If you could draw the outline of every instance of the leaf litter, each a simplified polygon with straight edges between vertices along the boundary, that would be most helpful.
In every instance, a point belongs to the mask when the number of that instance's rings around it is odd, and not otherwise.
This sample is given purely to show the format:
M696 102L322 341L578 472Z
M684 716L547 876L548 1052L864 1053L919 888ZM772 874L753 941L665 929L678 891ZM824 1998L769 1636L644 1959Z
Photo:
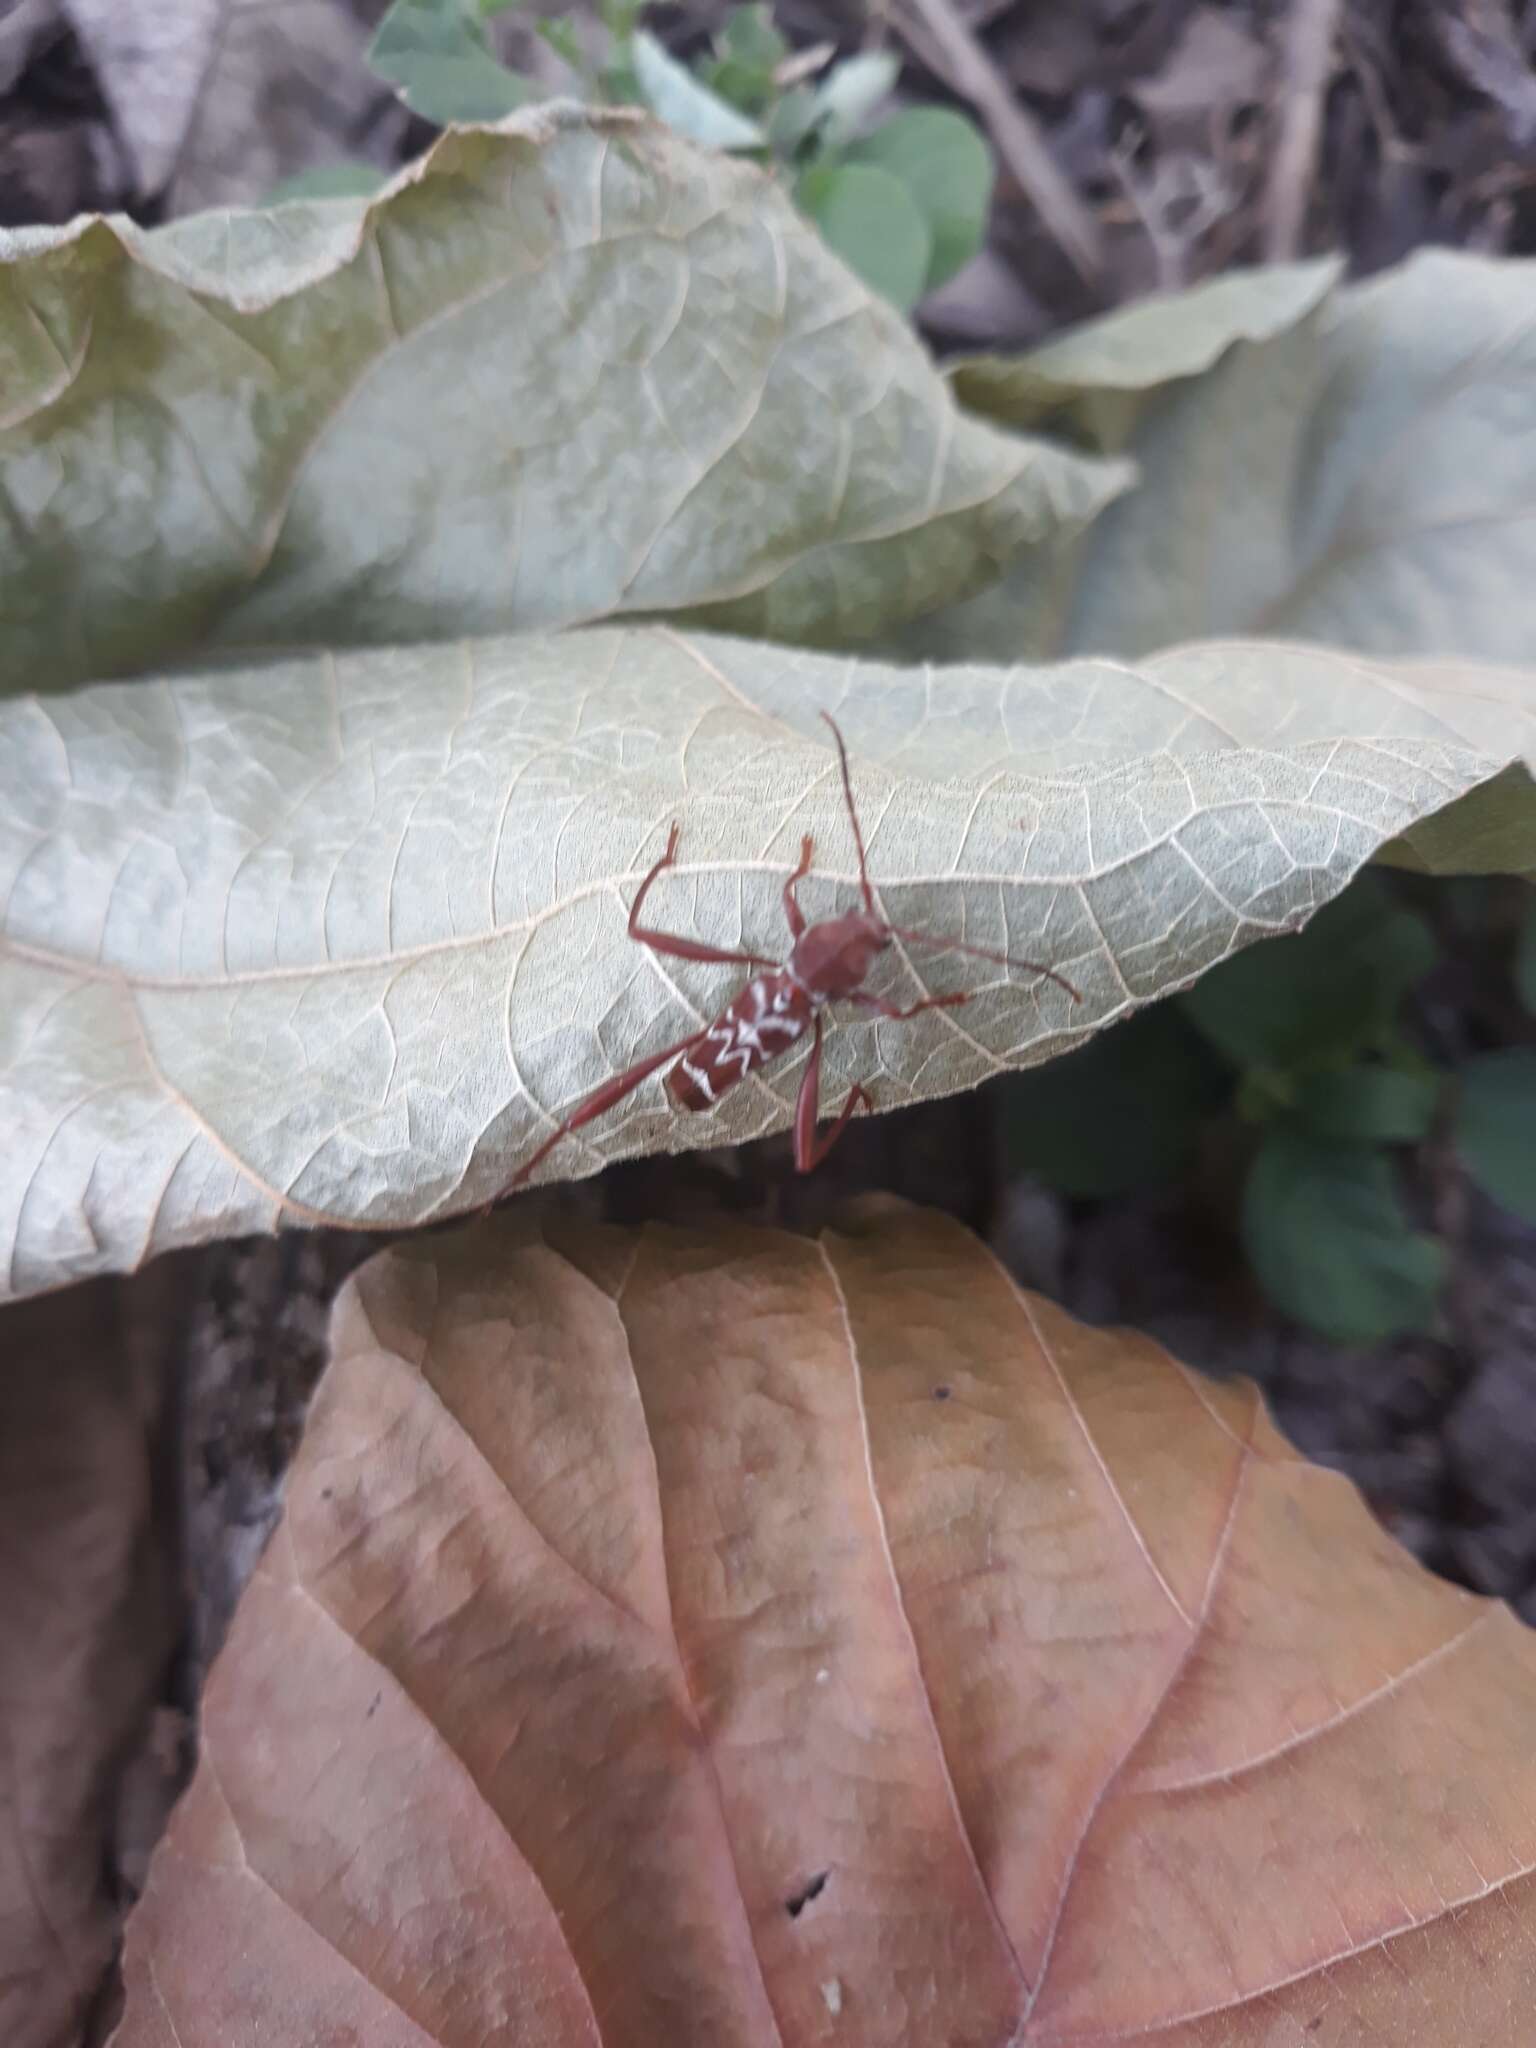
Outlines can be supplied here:
M1391 48L1374 42L1367 10L1350 8L1328 112L1329 130L1309 230L1315 241L1343 236L1366 266L1390 259L1427 232L1517 250L1529 245L1523 191L1502 166L1498 124L1509 111L1489 89L1490 59L1480 51L1482 78L1458 87L1456 53L1445 72L1420 38L1399 38ZM1063 70L1055 88L1065 96L1045 112L1053 149L1078 152L1075 172L1108 222L1110 296L1142 288L1162 254L1148 224L1148 191L1160 186L1178 197L1179 177L1164 178L1153 152L1174 152L1180 138L1153 130L1137 146L1139 169L1133 192L1108 153L1113 138L1086 111L1096 76L1154 77L1153 66L1172 62L1176 98L1179 52L1170 59L1166 22L1187 16L1187 9L1157 10L1149 33L1123 33L1131 13L1106 1L1101 18L1090 22L1077 69ZM1250 108L1239 93L1232 103L1241 119L1218 147L1238 146L1219 166L1224 181L1237 165L1243 197L1216 224L1187 237L1174 221L1175 254L1186 275L1198 277L1254 235L1255 170L1267 153L1255 145ZM997 214L1034 289L1007 299L1012 315L1026 310L1013 339L1034 339L1042 323L1092 309L1052 252L1016 203ZM1023 80L1023 58L1043 40L1025 9L983 9L989 39ZM1222 9L1222 17L1261 38L1270 32L1258 9ZM903 1148L892 1152L879 1129L855 1134L852 1143L878 1149L894 1172ZM840 1979L827 1978L821 1993L834 2016L841 2006ZM656 1184L655 1170L642 1163L628 1172L634 1189ZM997 320L984 319L975 339L999 339ZM1393 146L1373 148L1372 125ZM1383 86L1390 129L1380 127ZM90 203L85 188L68 212ZM965 279L953 303L965 307ZM1150 91L1142 104L1157 114Z
M214 2048L237 2024L299 2039L340 2025L383 2043L809 2042L834 2014L858 2043L1050 2042L1104 2033L1224 2048L1332 2025L1341 2040L1469 2033L1489 2048L1523 2041L1536 1928L1529 1721L1536 1704L1536 1641L1507 1614L1414 1568L1341 1480L1295 1457L1247 1387L1200 1383L1145 1338L1089 1330L1016 1288L972 1237L934 1215L881 1204L816 1239L730 1228L631 1232L507 1217L376 1257L348 1283L285 1512L205 1695L203 1763L158 1855L128 1942L122 2047ZM926 1398L940 1361L953 1399Z

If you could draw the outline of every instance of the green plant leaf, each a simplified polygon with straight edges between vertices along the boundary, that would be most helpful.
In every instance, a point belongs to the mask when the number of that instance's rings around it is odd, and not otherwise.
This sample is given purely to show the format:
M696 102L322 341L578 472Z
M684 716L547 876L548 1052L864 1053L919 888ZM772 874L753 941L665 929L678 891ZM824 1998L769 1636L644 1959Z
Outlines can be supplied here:
M1532 891L1516 942L1514 972L1516 988L1521 1002L1528 1013L1536 1016L1536 891Z
M645 96L633 67L628 60L628 37L617 46L626 54L611 59L601 67L598 76L598 85L601 97L609 105L619 108L642 108L645 104Z
M375 165L358 162L339 162L317 166L284 180L267 195L266 203L269 207L297 202L371 197L385 184L387 175Z
M926 991L974 990L969 1007L898 1023L837 1013L827 1042L823 1100L836 1105L857 1079L888 1109L1056 1057L1258 938L1308 917L1378 846L1500 765L1420 715L1411 678L1316 650L1178 651L1145 664L930 673L754 642L635 626L547 636L278 656L0 704L0 1290L34 1292L183 1243L305 1221L407 1226L485 1203L578 1100L643 1056L700 1028L742 984L739 971L656 958L626 936L628 904L678 821L681 863L650 898L655 923L719 946L783 956L782 881L810 833L816 869L800 893L811 918L852 904L856 869L823 708L846 732L880 900L893 920L1053 964L1083 997L969 957L896 947L880 961L876 990L908 1004ZM657 1146L721 1145L788 1128L801 1075L798 1050L696 1117L673 1109L658 1079L550 1155L544 1172L567 1177ZM1489 685L1469 670L1462 687L1486 717Z
M679 134L703 146L724 150L757 149L767 143L763 128L705 86L649 32L638 28L629 39L629 59L646 105Z
M579 36L567 18L559 16L544 16L535 20L533 26L541 39L579 79L586 79L589 72L589 62Z
M1428 926L1418 914L1395 903L1386 885L1373 875L1361 875L1344 895L1321 910L1301 932L1248 950L1221 964L1181 999L1187 1013L1209 1040L1237 1067L1299 1074L1363 1050L1389 1025L1404 994L1433 964L1438 950Z
M1012 660L1093 651L1133 656L1191 638L1234 634L1326 643L1383 655L1524 661L1536 636L1536 264L1433 249L1381 277L1329 292L1329 273L1313 265L1275 280L1261 273L1232 278L1219 305L1208 293L1148 302L1024 359L1017 420L1040 425L1042 376L1072 415L1107 409L1114 423L1090 439L1135 455L1143 484L1082 546L1039 551L998 592L912 638L919 654ZM985 382L992 416L1007 415L1008 372L961 365L954 376L971 403ZM1129 372L1145 339L1146 372Z
M753 121L768 114L774 90L772 75L763 73L732 60L711 58L699 62L695 76L714 96ZM762 127L763 147L770 147L772 142L772 123L769 119Z
M492 55L480 26L480 9L470 0L395 0L380 22L367 56L372 69L395 88L406 105L423 118L443 125L499 121L539 95L533 82L507 69Z
M815 89L812 124L822 149L833 155L851 143L874 111L892 92L900 72L900 61L887 50L863 52L834 65Z
M776 71L789 52L789 46L774 26L771 9L765 3L732 8L715 43L716 55L699 73L712 90L733 105L754 116L765 110L776 94Z
M625 613L670 615L781 639L844 646L978 584L1061 520L1090 517L1129 472L963 419L908 325L849 276L776 184L754 167L698 150L646 115L545 104L494 132L450 133L375 203L193 217L152 233L100 220L0 237L0 474L11 518L0 564L0 690L49 688L153 665L198 642L339 645L538 629Z
M788 163L807 153L806 146L815 124L816 100L814 88L797 83L779 97L767 115L766 128L769 146L775 156Z
M736 5L729 9L719 34L717 45L722 55L769 77L790 53L790 46L775 25L772 8L765 0L755 0L755 4Z
M1298 1121L1319 1137L1377 1142L1414 1142L1426 1136L1432 1124L1444 1082L1438 1074L1384 1065L1354 1065L1346 1068L1315 1073L1301 1079L1294 1095L1294 1112Z
M1520 1046L1482 1055L1467 1062L1459 1071L1460 1090L1455 1126L1456 1146L1469 1173L1496 1202L1528 1221L1536 1221L1536 1048Z
M993 160L985 139L971 122L953 109L920 106L896 114L851 148L848 161L878 168L902 180L928 225L932 247L924 290L932 290L957 273L981 248L995 175Z
M815 165L796 181L796 200L830 247L866 285L905 312L923 295L932 260L932 238L926 219L904 182L882 170L854 163Z
M1046 1067L1011 1076L1001 1089L1005 1154L1011 1170L1035 1173L1059 1191L1073 1197L1103 1197L1174 1179L1193 1153L1203 1119L1212 1113L1231 1083L1216 1060L1174 1005L1160 1004L1135 1015Z
M1399 1203L1389 1158L1373 1145L1321 1140L1294 1128L1275 1128L1266 1135L1247 1178L1241 1228L1250 1265L1272 1301L1295 1320L1342 1344L1364 1344L1427 1326L1448 1266L1444 1245L1412 1228Z

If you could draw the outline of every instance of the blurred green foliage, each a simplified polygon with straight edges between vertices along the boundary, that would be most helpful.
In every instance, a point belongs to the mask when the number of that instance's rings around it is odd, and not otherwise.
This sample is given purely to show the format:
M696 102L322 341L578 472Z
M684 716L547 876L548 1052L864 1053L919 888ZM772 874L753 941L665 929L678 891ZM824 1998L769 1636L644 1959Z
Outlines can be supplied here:
M1536 1221L1536 1047L1518 1046L1492 1052L1468 1062L1461 1070L1455 1129L1456 1146L1469 1171L1495 1200L1525 1220Z
M958 271L981 247L994 179L993 156L978 129L958 110L936 107L913 108L877 119L897 80L898 61L884 50L867 50L840 60L827 48L796 54L779 32L766 3L734 6L705 54L685 65L641 25L642 0L599 0L595 36L584 37L570 16L534 17L531 24L572 75L572 92L589 101L642 104L679 133L706 146L752 155L789 180L798 203L834 250L864 282L904 312ZM370 46L369 62L414 112L440 125L495 121L544 94L539 82L500 63L484 27L488 17L526 0L393 0ZM273 198L324 197L368 187L294 182Z
M1411 1225L1400 1199L1393 1163L1384 1147L1373 1143L1320 1137L1298 1125L1280 1119L1264 1134L1245 1181L1241 1216L1242 1237L1252 1269L1273 1302L1297 1320L1342 1344L1367 1342L1422 1328L1430 1321L1447 1265L1446 1247Z
M491 51L481 23L495 8L481 0L397 0L381 20L368 54L370 66L393 87L411 110L431 122L492 122L505 117L537 95L531 82L501 65Z
M1343 1344L1375 1341L1432 1324L1448 1264L1447 1248L1410 1215L1403 1196L1413 1148L1443 1138L1467 1174L1504 1208L1536 1222L1536 1042L1473 1055L1454 1066L1423 1051L1404 1018L1411 998L1444 962L1443 949L1429 921L1369 870L1298 933L1253 945L1211 971L1188 993L1130 1018L1073 1055L1004 1083L1007 1160L1076 1199L1110 1196L1170 1182L1191 1168L1205 1139L1223 1128L1243 1135L1238 1227L1249 1267L1274 1304L1295 1320ZM1508 968L1515 996L1536 1019L1536 905L1532 903L1512 948ZM1487 884L1440 884L1447 917L1491 948L1499 942L1480 923Z

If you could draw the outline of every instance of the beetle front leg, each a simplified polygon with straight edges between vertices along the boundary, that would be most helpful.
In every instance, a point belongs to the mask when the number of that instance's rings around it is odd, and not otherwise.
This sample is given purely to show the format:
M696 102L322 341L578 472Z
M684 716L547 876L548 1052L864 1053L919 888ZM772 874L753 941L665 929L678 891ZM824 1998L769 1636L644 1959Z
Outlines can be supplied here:
M659 875L675 863L680 827L673 822L665 852L647 874L635 896L628 916L628 934L633 940L662 955L710 964L728 964L771 967L778 964L767 957L747 952L723 950L686 937L642 926L637 922L644 899Z
M809 873L812 861L813 843L811 836L805 835L802 840L799 864L783 885L783 898L784 914L793 938L798 939L806 929L806 918L797 901L795 891L798 884Z
M815 1020L813 1044L797 1099L794 1124L794 1154L796 1170L802 1174L811 1172L823 1162L844 1131L860 1103L872 1111L874 1107L872 1099L862 1085L854 1085L839 1115L824 1136L818 1137L817 1130L822 1042L822 1021L819 1014Z
M958 1007L971 1000L970 992L955 992L925 999L906 1008L899 1007L862 990L855 990L843 999L892 1021L905 1021L927 1010Z

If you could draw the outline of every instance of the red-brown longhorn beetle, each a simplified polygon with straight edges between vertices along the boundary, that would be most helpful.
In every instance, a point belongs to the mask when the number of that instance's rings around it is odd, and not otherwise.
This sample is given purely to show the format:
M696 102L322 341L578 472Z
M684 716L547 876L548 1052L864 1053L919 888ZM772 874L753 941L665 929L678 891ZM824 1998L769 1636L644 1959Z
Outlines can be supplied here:
M753 1070L786 1052L811 1027L814 1040L796 1102L793 1152L798 1172L810 1172L825 1159L859 1105L874 1108L864 1087L855 1084L838 1116L823 1137L817 1134L824 1007L841 1000L895 1021L908 1019L927 1009L957 1007L971 999L963 991L929 998L902 1009L863 989L874 960L897 938L1024 969L1061 987L1077 1003L1079 992L1053 969L946 937L893 926L877 912L853 795L846 747L836 722L823 711L838 748L844 792L858 856L863 908L808 925L795 897L796 885L810 872L813 841L803 837L799 863L783 885L782 902L794 944L785 965L752 953L723 950L643 926L638 921L645 898L660 874L675 863L680 826L673 822L665 852L647 874L630 906L628 936L659 954L697 962L742 965L771 970L756 975L713 1022L628 1068L586 1096L514 1175L505 1192L522 1187L556 1144L617 1104L661 1067L675 1061L663 1084L674 1105L689 1111L704 1111Z

